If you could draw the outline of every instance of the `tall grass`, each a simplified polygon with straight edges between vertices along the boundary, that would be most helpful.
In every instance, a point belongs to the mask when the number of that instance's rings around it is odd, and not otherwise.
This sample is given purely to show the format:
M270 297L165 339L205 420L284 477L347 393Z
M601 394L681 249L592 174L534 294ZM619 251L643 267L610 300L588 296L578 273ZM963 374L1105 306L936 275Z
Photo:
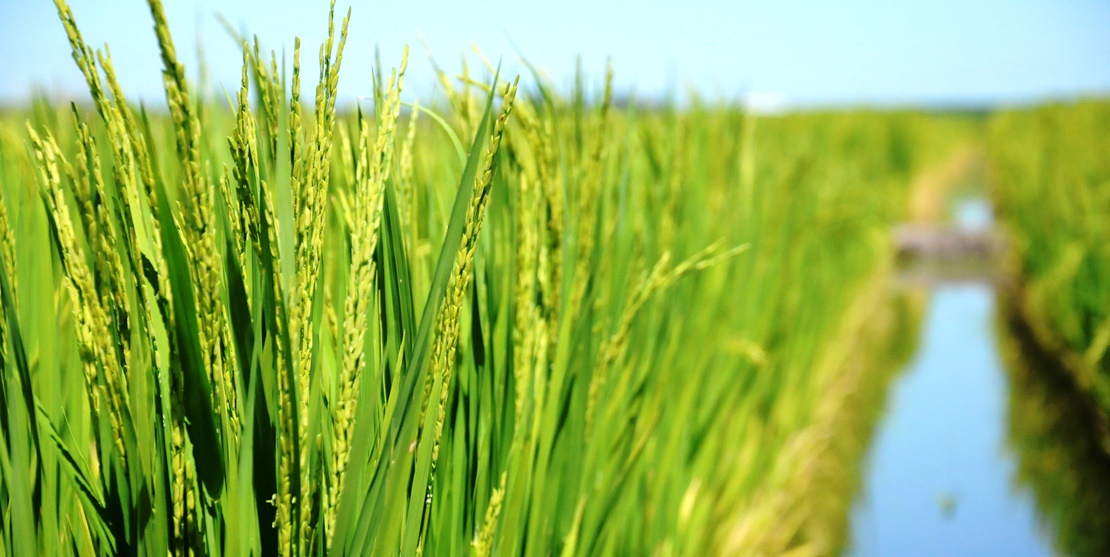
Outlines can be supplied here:
M999 114L992 122L990 147L995 199L999 213L1013 243L1015 272L1021 277L1017 304L1033 328L1038 341L1071 368L1075 381L1102 409L1102 429L1108 432L1110 405L1110 296L1110 243L1106 242L1110 228L1110 156L1110 102L1088 101L1065 105L1054 105Z
M806 114L762 120L735 107L701 103L645 113L612 105L611 73L596 92L581 85L566 99L536 76L523 88L491 67L484 77L440 75L447 102L402 113L405 58L388 74L376 67L373 104L344 115L335 109L347 22L336 28L333 9L312 102L301 101L300 42L287 69L255 42L243 44L242 83L227 107L208 100L185 78L159 0L149 1L164 66L167 108L155 110L128 104L107 54L87 47L64 0L56 2L77 66L88 82L94 110L40 104L0 127L0 281L4 312L0 420L0 555L77 554L393 555L827 553L839 543L820 526L831 514L810 493L832 498L846 446L828 442L856 410L847 402L870 375L848 348L866 332L876 344L899 328L867 327L867 294L889 266L889 227L906 214L911 177L950 147L947 122L909 113Z

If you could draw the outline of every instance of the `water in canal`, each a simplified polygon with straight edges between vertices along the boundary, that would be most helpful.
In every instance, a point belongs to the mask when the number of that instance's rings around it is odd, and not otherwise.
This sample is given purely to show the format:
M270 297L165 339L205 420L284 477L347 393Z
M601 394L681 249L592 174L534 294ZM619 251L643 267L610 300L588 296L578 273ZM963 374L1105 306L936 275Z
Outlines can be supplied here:
M861 557L963 555L1033 556L1055 554L1051 521L1042 518L1034 491L1020 479L1021 458L1012 448L1009 416L1011 380L1000 352L994 287L988 282L964 279L957 282L938 281L930 286L930 299L917 351L906 370L892 385L883 419L878 425L863 470L863 482L851 516L851 546L847 554ZM990 208L985 202L974 200L958 204L954 218L961 229L990 226Z
M1021 555L1052 555L1045 536L1040 530L1031 493L1015 487L1016 457L1006 446L1007 378L1000 359L993 327L994 298L991 287L982 283L934 286L917 355L891 391L886 415L873 442L862 493L852 513L854 556Z

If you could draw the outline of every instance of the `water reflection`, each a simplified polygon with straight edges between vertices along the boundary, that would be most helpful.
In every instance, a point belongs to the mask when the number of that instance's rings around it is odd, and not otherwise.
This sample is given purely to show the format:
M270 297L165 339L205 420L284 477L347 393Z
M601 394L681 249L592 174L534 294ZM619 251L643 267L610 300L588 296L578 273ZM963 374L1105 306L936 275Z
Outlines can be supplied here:
M1052 531L1056 550L1062 554L1080 557L1110 555L1110 459L1101 447L1093 422L1090 402L1078 392L1064 370L1036 348L1029 331L1001 295L999 323L1002 354L1011 384L1007 416L1009 443L1018 458L1016 483L1031 491L1043 523Z

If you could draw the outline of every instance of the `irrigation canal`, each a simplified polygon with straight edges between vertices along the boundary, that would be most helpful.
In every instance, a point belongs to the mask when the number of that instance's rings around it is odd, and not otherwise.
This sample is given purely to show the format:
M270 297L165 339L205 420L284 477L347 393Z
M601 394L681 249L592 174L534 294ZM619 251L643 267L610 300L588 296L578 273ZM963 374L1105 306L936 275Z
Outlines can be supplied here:
M898 281L911 288L927 287L931 293L916 353L889 392L884 416L877 426L863 469L863 483L852 509L850 554L859 557L965 555L1032 556L1055 555L1056 528L1042 514L1032 488L1021 479L1022 457L1013 447L1011 376L1004 367L996 314L998 299L995 292L998 265L990 264L976 270L965 264L945 264L938 270L911 266ZM971 251L978 250L976 236L987 237L992 225L991 207L980 198L956 203L952 238L964 238ZM943 241L916 243L920 246L944 246Z

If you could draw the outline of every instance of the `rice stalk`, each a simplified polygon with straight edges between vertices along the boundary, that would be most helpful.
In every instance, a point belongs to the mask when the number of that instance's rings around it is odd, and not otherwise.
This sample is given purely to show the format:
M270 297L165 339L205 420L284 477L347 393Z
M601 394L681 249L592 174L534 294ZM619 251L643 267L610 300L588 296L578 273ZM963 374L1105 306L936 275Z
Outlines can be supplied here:
M330 548L339 498L343 490L344 473L350 454L351 436L361 380L365 367L364 345L376 266L373 258L378 243L382 198L393 164L393 134L400 111L400 98L408 57L406 48L399 68L390 76L383 105L377 108L378 120L376 140L371 141L370 127L363 127L360 137L359 161L354 182L354 209L351 222L351 246L352 256L345 308L343 350L343 360L338 383L337 421L334 434L332 471L326 525L329 536L328 543Z

